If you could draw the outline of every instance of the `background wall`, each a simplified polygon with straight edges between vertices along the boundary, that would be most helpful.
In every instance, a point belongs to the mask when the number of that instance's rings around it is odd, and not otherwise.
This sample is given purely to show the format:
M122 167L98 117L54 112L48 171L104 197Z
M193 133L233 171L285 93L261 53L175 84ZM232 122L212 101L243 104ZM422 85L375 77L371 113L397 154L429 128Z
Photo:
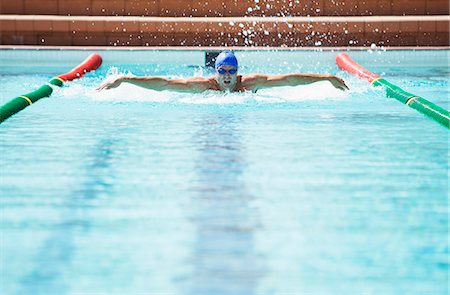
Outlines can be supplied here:
M39 14L62 15L86 15L109 16L113 15L130 16L230 16L311 16L388 15L449 15L449 2L445 0L307 0L294 0L288 1L284 0L230 0L226 1L220 0L131 0L1 0L0 13L5 14Z
M11 45L39 45L122 46L126 45L141 46L370 46L374 44L381 46L449 46L449 2L445 0L314 0L310 1L240 0L219 1L215 0L176 0L145 1L139 0L0 0L0 44Z

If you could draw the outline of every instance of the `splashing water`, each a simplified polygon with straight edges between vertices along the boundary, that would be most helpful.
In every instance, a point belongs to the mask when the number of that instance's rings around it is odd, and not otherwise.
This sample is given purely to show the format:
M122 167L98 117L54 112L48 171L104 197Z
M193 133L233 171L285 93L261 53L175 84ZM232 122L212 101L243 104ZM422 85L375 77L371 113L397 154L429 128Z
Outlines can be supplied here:
M83 96L91 100L102 101L127 102L143 102L197 104L241 104L254 102L263 103L287 103L307 101L348 100L352 93L363 93L369 91L370 86L363 82L352 77L346 77L346 81L350 88L350 91L341 91L335 88L328 82L317 82L312 84L292 87L278 87L258 90L257 93L246 92L244 93L225 93L218 91L206 91L202 93L183 93L171 91L156 91L143 88L127 83L123 83L117 88L109 90L99 91L95 90L98 85L107 81L110 81L122 75L135 76L131 71L121 71L115 67L110 67L107 72L105 78L99 77L92 79L87 79L74 83L69 87L63 88L58 93L68 99L74 98L79 99ZM195 68L193 76L208 76L208 72L201 68ZM179 74L178 76L170 76L170 78L184 78Z

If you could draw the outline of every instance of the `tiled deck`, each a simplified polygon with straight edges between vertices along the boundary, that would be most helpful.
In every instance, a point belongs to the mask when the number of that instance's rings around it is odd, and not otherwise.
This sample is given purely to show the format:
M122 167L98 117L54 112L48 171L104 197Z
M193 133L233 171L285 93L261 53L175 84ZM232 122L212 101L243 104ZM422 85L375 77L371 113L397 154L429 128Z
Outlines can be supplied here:
M221 17L208 18L202 17L137 17L71 16L19 15L0 15L1 43L5 45L19 44L28 45L47 45L64 46L68 45L83 46L122 46L126 45L137 46L304 46L367 46L372 44L388 46L448 46L450 16L374 16L332 17Z
M450 25L449 4L448 0L341 0L337 1L323 0L302 1L298 0L209 0L205 1L191 0L98 0L0 0L0 45L90 46L189 46L218 47L222 46L295 47L305 46L327 47L346 46L353 47L377 45L382 46L449 46Z
M193 17L234 16L332 16L392 15L449 15L449 4L447 0L343 0L336 1L326 0L311 0L307 1L299 0L206 0L117 0L0 0L0 14L31 14L97 16L148 16L177 17L193 15Z

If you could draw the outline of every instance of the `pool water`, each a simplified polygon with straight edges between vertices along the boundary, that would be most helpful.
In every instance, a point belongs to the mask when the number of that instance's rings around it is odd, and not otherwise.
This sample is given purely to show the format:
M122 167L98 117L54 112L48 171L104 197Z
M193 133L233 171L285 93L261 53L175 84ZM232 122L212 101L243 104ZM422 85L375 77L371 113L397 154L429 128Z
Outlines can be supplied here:
M335 52L302 51L294 52L237 51L242 73L258 72L271 73L312 72L337 74L345 79L351 90L344 93L323 82L305 86L278 88L257 93L227 94L212 92L189 94L150 91L127 84L103 93L94 90L99 84L120 74L161 75L172 77L207 76L212 74L203 66L203 52L100 51L105 63L98 71L71 83L0 124L0 143L1 267L0 294L386 294L448 294L449 248L449 133L447 129L393 99L386 98L383 91L339 70L334 63ZM349 53L357 62L408 91L449 109L450 88L449 50L433 51L361 51ZM87 51L49 51L1 50L0 104L37 88L53 76L69 70L88 55Z

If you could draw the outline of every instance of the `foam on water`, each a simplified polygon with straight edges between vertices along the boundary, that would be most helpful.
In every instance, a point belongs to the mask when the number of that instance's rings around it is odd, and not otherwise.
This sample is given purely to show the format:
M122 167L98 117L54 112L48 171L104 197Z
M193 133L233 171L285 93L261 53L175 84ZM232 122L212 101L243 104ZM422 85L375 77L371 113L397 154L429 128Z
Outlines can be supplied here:
M318 82L308 85L289 87L279 87L259 90L257 93L225 93L217 91L206 91L202 93L184 93L169 91L156 91L143 88L130 84L124 83L117 88L109 90L99 91L95 90L99 85L123 75L133 75L133 72L120 72L116 67L110 67L105 77L99 77L72 82L66 87L60 90L59 94L66 98L73 98L86 97L91 100L100 101L127 102L143 102L197 104L241 104L250 102L267 103L273 103L334 100L348 100L355 93L359 94L370 91L371 87L366 82L341 73L350 89L350 91L341 91L335 88L328 82ZM202 70L196 70L194 76L208 76ZM182 76L171 76L168 78L186 78Z

